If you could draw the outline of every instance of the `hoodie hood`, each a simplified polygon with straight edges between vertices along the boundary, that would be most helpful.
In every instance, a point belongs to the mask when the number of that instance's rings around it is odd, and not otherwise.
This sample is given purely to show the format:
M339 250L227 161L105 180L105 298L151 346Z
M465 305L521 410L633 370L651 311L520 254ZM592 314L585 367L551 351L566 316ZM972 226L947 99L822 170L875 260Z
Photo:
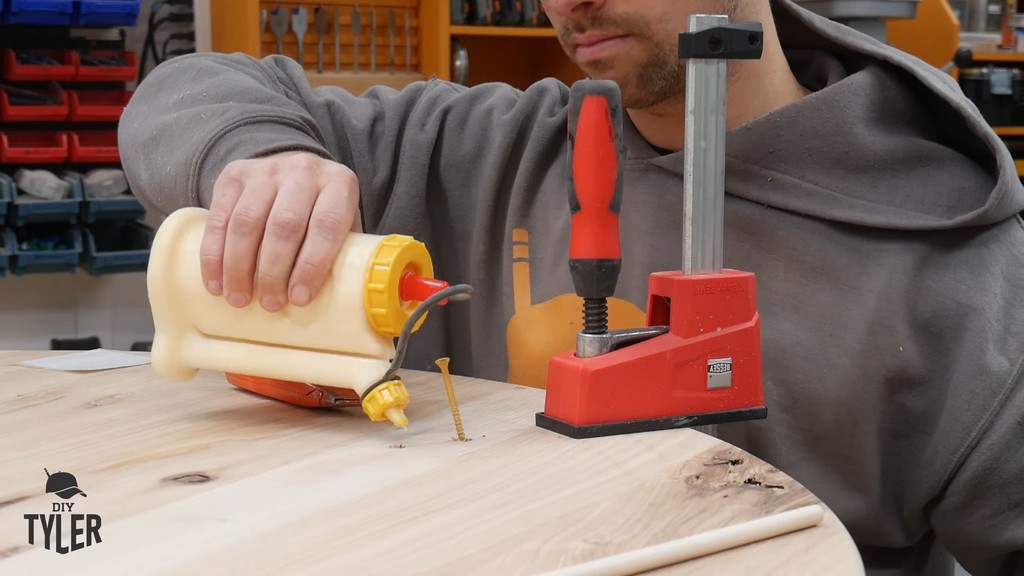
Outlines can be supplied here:
M777 30L796 78L813 93L799 101L730 131L727 141L727 193L769 206L830 221L891 230L936 230L983 225L1003 220L1024 211L1024 191L1010 153L952 77L910 55L879 42L847 26L812 13L789 0L772 0ZM653 161L678 172L681 163L674 155Z

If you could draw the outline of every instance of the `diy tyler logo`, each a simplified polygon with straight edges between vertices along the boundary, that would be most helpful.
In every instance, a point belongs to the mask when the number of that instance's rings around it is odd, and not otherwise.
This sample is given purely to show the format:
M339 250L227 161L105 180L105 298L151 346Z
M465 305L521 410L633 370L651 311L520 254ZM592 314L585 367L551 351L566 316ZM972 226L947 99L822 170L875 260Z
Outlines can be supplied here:
M44 548L63 554L82 549L102 541L100 536L101 518L96 514L71 513L76 502L52 502L51 514L24 514L28 524L28 545L35 545L37 538L37 528L41 533ZM59 471L52 475L44 468L47 476L46 493L52 493L64 500L70 500L77 496L84 498L88 495L80 489L74 475L67 472ZM70 542L65 542L62 527L70 525Z

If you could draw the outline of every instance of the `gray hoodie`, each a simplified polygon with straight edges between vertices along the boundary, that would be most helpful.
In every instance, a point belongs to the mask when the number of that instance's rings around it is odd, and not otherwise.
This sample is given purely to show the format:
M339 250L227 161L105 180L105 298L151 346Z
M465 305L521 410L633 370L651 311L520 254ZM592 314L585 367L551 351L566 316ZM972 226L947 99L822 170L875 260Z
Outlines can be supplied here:
M725 266L756 273L761 317L767 420L722 425L721 437L778 466L826 501L853 534L871 574L951 573L947 550L976 575L1024 572L1024 388L1020 384L1024 346L1024 233L1018 213L1024 208L1024 194L1008 152L947 75L784 0L774 0L777 24L793 68L813 95L730 132L727 142ZM415 338L405 368L433 369L433 359L451 354L453 372L543 387L548 356L572 348L580 314L567 264L566 127L567 87L548 79L521 91L497 84L466 88L432 79L398 91L378 87L359 97L332 88L310 89L300 68L289 59L200 54L167 61L142 82L119 124L123 160L133 188L157 215L188 205L209 205L212 184L227 162L292 149L310 150L349 166L359 175L366 231L409 233L428 244L439 278L474 285L474 299L431 315ZM679 269L682 256L682 153L662 155L643 140L626 118L625 188L621 216L623 267L612 309L612 328L643 325L649 272Z

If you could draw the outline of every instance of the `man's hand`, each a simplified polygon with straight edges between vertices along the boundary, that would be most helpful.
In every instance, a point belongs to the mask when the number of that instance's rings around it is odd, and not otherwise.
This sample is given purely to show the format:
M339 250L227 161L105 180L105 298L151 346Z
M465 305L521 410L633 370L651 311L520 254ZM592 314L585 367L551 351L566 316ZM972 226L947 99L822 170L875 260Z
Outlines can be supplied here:
M356 176L349 168L307 152L288 152L261 159L235 161L226 166L216 182L200 254L203 280L209 292L216 296L225 295L231 306L244 307L255 297L267 311L279 311L287 302L300 306L308 304L319 292L349 231L361 231L359 212L359 186Z

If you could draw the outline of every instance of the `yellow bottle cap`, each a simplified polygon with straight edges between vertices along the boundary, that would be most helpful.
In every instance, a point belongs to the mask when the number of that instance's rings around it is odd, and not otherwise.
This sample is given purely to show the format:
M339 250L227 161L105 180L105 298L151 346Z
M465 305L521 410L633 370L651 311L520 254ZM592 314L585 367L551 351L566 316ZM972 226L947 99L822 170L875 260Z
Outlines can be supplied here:
M424 244L408 236L398 235L388 235L381 240L372 258L366 280L364 296L364 304L370 324L377 332L387 336L398 337L404 324L415 310L420 302L403 300L401 296L401 283L404 274L411 273L427 278L433 278L433 270L431 258ZM414 331L420 327L428 315L424 313L414 326Z

